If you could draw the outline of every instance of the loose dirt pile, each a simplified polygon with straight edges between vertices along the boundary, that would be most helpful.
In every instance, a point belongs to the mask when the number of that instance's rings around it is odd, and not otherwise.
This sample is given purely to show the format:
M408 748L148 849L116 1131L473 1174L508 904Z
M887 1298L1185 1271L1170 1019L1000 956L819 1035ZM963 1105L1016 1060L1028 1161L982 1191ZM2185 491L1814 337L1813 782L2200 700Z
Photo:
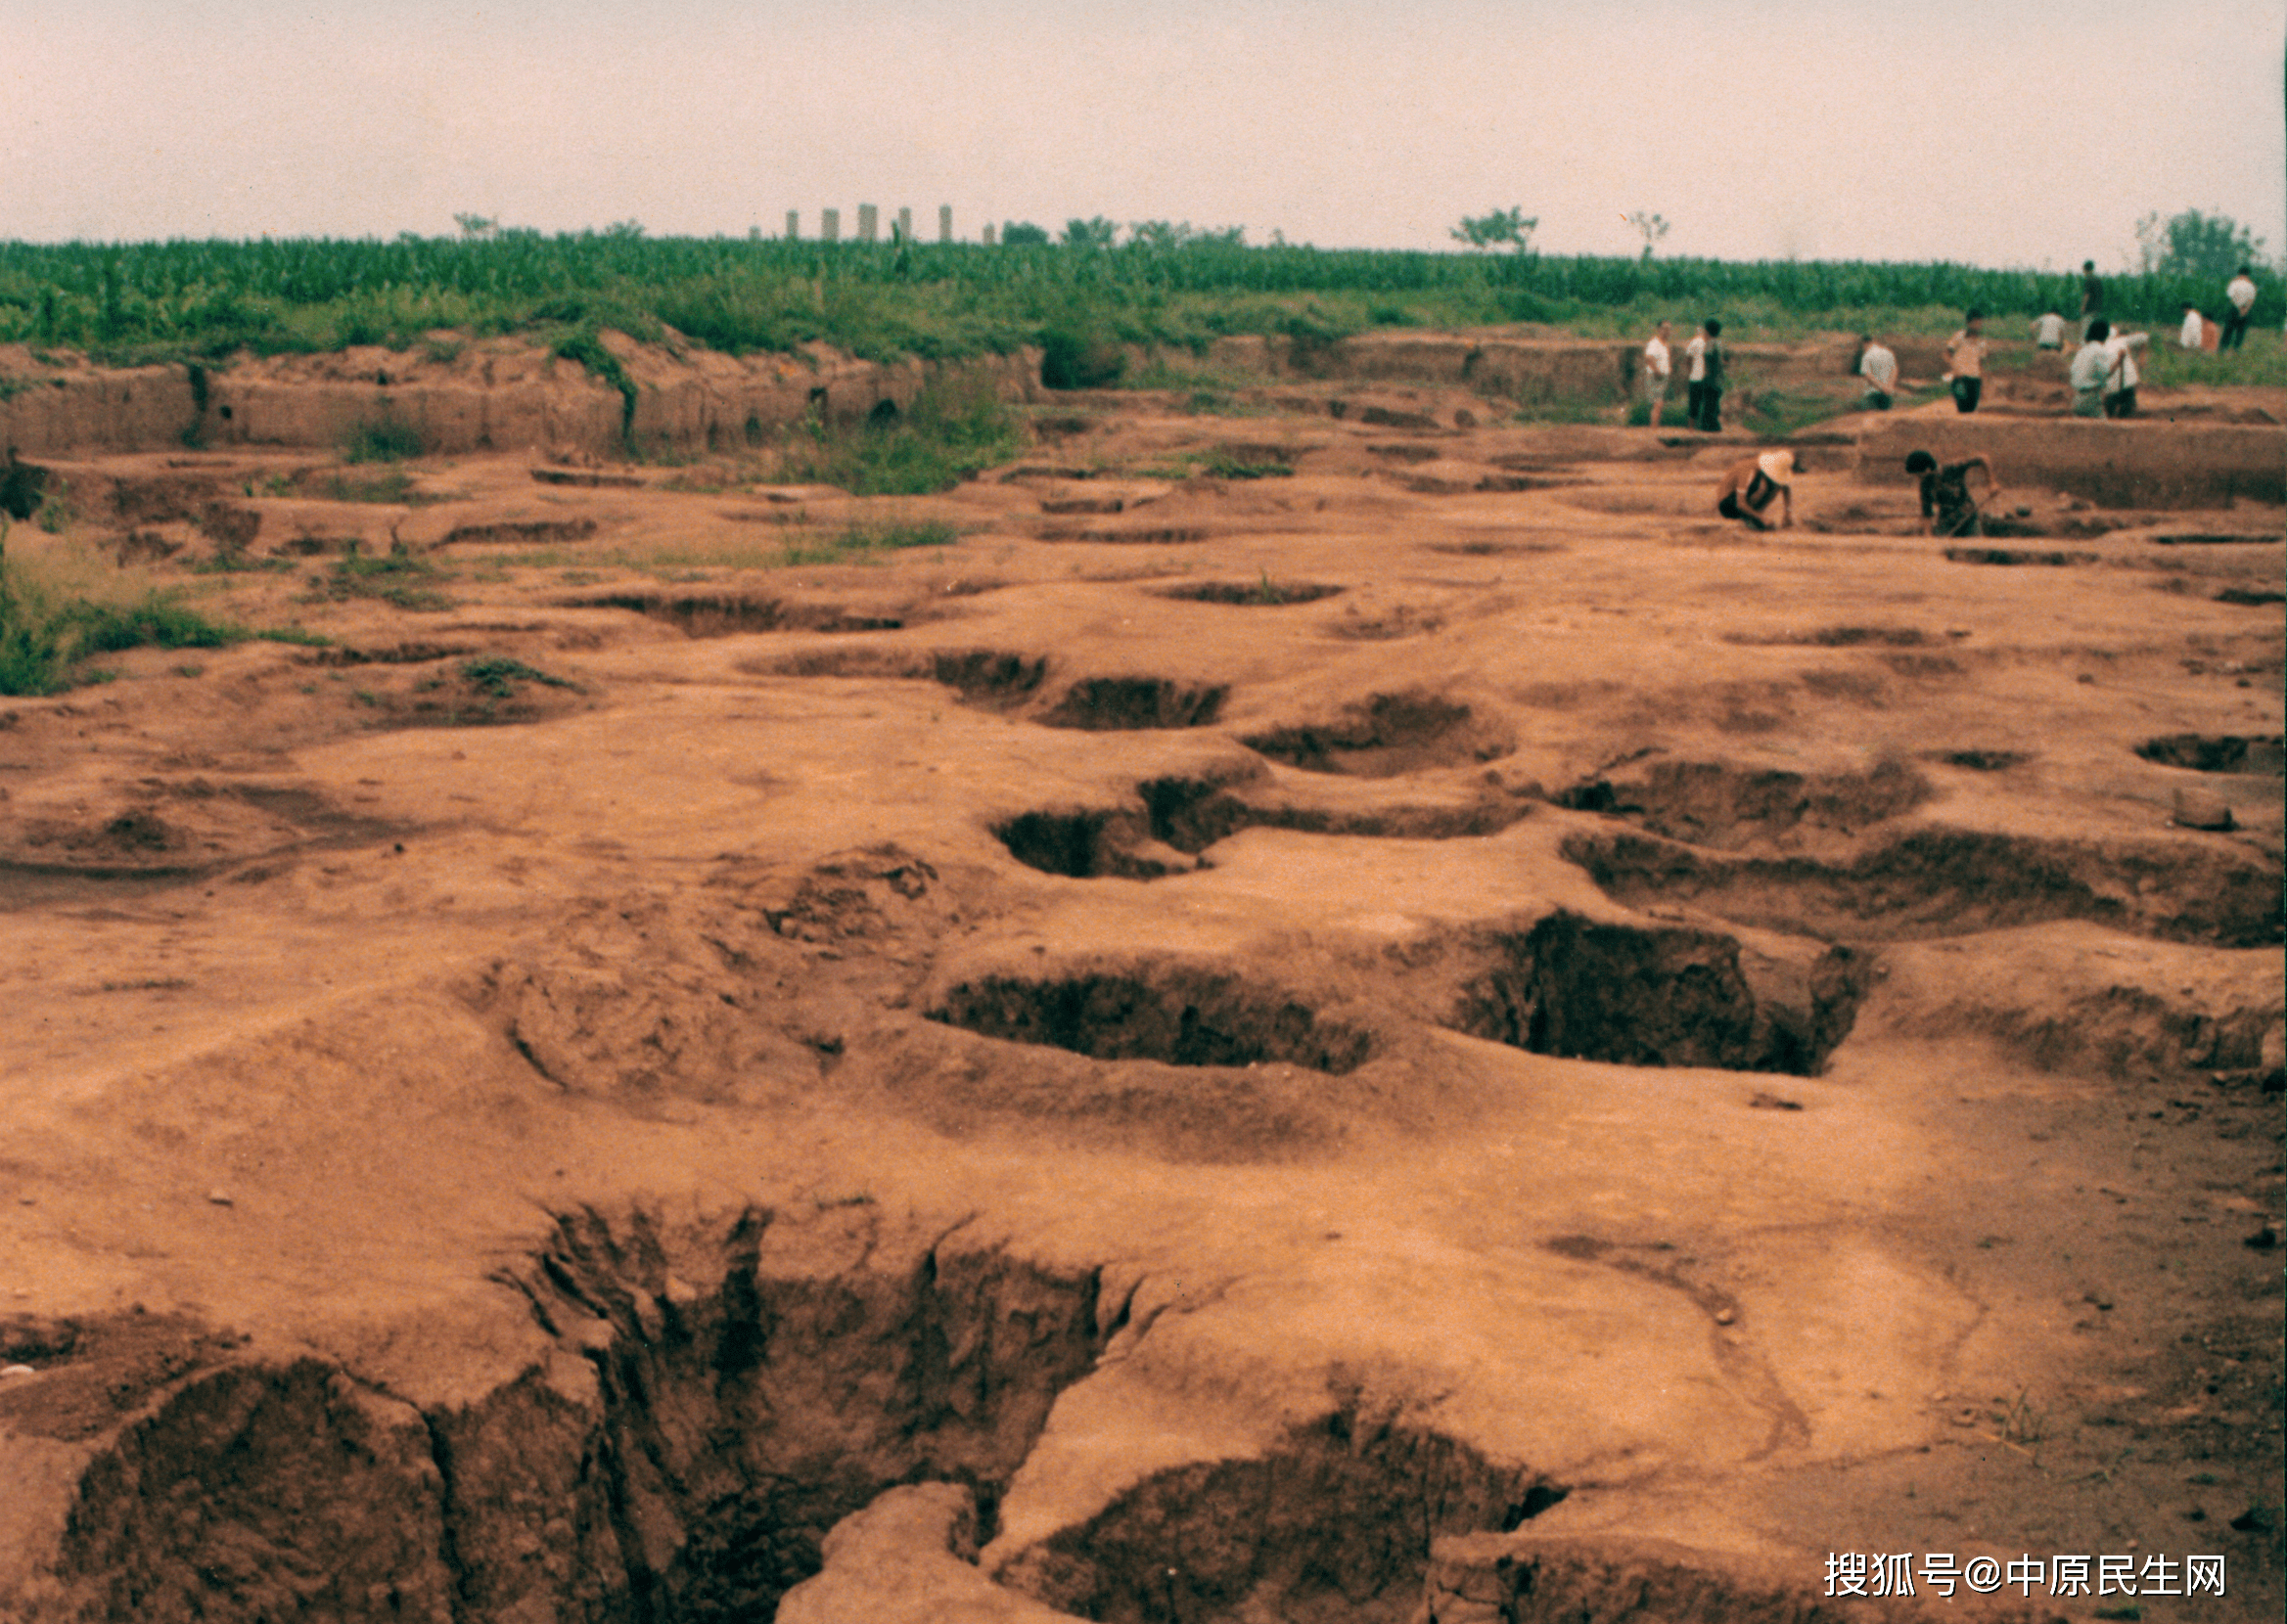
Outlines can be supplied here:
M1945 413L1823 427L1788 531L1753 535L1713 513L1714 479L1747 445L1621 428L1523 426L1483 389L1532 358L1489 341L1475 360L1383 345L1369 374L1239 392L1243 427L1162 395L1075 395L1043 413L1034 459L927 500L763 486L733 422L714 461L664 468L474 454L379 471L252 447L34 460L69 500L60 539L18 525L10 548L96 548L229 617L326 640L105 654L112 680L0 706L0 1620L1314 1621L1944 1618L2276 1618L2281 1604L2281 508L2242 478L2252 422L2104 425L2009 419L2013 525L2072 542L2024 550L1923 536L1892 441L1981 431ZM2058 1588L2075 1554L2133 1558L2145 1599ZM957 541L842 557L833 536L934 523ZM1937 1558L2041 1577L1939 1594ZM2222 1563L2224 1595L2153 1596L2194 1557ZM1911 1601L1852 1581L1906 1553ZM2146 508L2127 500L2150 458L2178 460Z

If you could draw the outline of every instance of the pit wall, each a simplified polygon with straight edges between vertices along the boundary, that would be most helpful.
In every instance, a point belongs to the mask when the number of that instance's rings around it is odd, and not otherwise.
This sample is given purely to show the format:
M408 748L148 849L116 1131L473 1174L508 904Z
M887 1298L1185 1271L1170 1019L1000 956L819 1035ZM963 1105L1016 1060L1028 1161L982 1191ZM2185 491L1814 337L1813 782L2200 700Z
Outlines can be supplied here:
M1216 340L1203 358L1184 351L1138 349L1130 356L1131 368L1252 373L1268 377L1424 383L1465 387L1527 404L1558 402L1618 405L1628 401L1635 386L1645 338L1591 340L1399 331L1371 332L1329 343L1279 337L1239 336ZM1850 376L1859 350L1854 338L1835 338L1798 345L1724 343L1732 382L1767 387ZM1678 383L1682 379L1688 333L1677 333L1671 344Z
M429 455L528 450L556 456L719 452L763 446L814 410L845 426L865 420L886 401L904 411L929 380L945 373L977 378L1004 399L1038 398L1038 353L1030 351L938 367L915 360L885 364L855 360L817 345L799 355L729 356L696 349L676 353L607 334L604 340L632 385L631 397L575 362L516 339L431 345L406 352L367 346L325 355L237 359L203 367L173 364L120 370L42 365L21 346L0 347L0 376L14 390L0 400L0 445L24 455L234 448L336 449L377 425L409 428Z
M1913 450L1929 450L1942 464L1985 455L2003 486L2043 486L2109 508L2183 509L2223 507L2240 498L2275 504L2287 499L2287 430L2272 427L2131 420L2038 419L1947 414L1894 417L1868 424L1858 437L1854 474L1861 484L1905 483L1904 460Z

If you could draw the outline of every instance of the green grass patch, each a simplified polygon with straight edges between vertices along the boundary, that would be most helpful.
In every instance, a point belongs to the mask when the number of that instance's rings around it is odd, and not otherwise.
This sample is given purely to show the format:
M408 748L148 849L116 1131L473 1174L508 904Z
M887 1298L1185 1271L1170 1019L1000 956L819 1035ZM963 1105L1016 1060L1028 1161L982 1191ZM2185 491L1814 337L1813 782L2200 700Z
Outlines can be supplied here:
M96 656L147 646L172 650L218 649L252 638L298 639L296 631L260 632L207 617L182 603L176 594L156 590L124 572L107 569L82 551L66 548L35 555L7 549L7 523L0 519L0 696L51 695L80 684L114 680L118 673L85 664Z
M520 686L535 683L574 691L578 685L504 655L485 655L464 661L459 669L463 679L480 692L494 699L510 699Z
M424 454L425 446L419 431L411 426L389 419L360 425L343 444L343 458L350 464L394 463L417 459Z
M1200 465L1202 472L1213 477L1229 480L1248 480L1268 477L1291 477L1296 471L1286 463L1273 461L1256 462L1235 457L1224 451L1218 450L1208 455Z
M380 600L406 611L433 612L452 609L453 600L437 589L439 583L453 578L426 560L414 556L400 547L386 555L367 555L354 551L312 579L308 602L339 602L360 599Z
M793 437L780 458L781 479L830 485L860 495L920 495L946 490L987 468L1014 458L1026 442L1021 421L997 398L984 379L940 378L921 391L908 411L881 413L860 426L835 427L813 416Z
M801 566L869 562L880 554L921 547L946 546L958 542L960 534L954 525L939 520L877 525L854 525L826 536L789 542L774 562L779 566Z

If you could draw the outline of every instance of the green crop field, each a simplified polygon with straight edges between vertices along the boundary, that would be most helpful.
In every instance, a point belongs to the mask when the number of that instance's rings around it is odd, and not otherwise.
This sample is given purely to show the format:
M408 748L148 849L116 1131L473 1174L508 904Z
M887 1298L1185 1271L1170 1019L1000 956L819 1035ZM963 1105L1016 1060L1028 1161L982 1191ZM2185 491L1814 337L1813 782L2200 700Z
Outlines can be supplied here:
M113 363L447 342L440 335L526 334L593 366L603 327L651 340L669 328L692 343L732 353L778 350L820 339L866 358L952 358L1041 342L1079 354L1108 340L1201 347L1223 334L1283 334L1329 340L1370 328L1539 322L1596 337L1637 332L1653 321L1721 316L1736 331L1775 337L1864 327L1895 334L1948 332L1970 304L2009 319L2079 309L2077 277L1939 263L1759 262L1249 247L1219 238L1113 247L838 244L724 239L662 239L619 230L554 237L518 232L474 239L188 241L104 245L0 243L0 341L79 350ZM2172 330L2187 297L2218 313L2221 288L2175 276L2108 278L2108 302L2115 317ZM2267 330L2281 308L2281 278L2261 272L2259 319Z

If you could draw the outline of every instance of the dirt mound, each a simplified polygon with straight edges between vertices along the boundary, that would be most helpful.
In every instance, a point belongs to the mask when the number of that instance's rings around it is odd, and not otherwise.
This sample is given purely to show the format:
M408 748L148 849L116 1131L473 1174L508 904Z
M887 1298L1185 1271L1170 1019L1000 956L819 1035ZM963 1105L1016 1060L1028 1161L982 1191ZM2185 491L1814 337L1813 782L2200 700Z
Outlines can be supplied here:
M1505 728L1475 716L1470 706L1434 694L1380 694L1349 707L1340 721L1287 727L1244 738L1243 743L1259 753L1304 771L1380 778L1497 759L1514 749L1514 739Z
M1246 1066L1280 1060L1337 1076L1349 1072L1367 1060L1376 1047L1371 1031L1338 1020L1322 1020L1311 1007L1280 989L1249 981L1236 973L1169 963L1140 963L1131 967L1036 981L996 975L953 986L927 1018L994 1038L1049 1046L1103 1060L1152 1060L1176 1066Z
M1730 860L1637 835L1568 838L1562 849L1609 895L1632 906L1681 900L1742 924L1830 940L1903 940L1990 930L2066 919L2088 920L2140 935L2226 947L2264 946L2282 940L2279 868L2233 848L2178 843L2070 842L1956 830L1923 830L1840 864L1802 858Z

